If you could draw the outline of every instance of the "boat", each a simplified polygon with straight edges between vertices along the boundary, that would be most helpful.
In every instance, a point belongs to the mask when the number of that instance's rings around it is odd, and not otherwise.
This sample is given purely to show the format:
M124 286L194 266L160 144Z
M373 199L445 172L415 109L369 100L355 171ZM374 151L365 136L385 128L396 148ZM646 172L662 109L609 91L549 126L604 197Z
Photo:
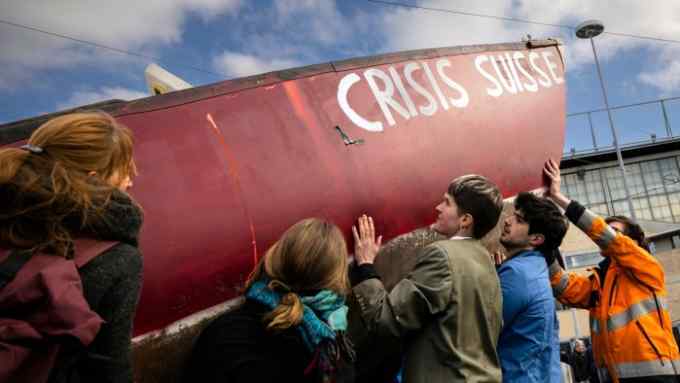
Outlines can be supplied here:
M243 284L254 264L285 230L302 217L323 217L339 225L351 245L351 225L364 212L376 218L377 231L387 240L434 222L436 206L451 179L464 174L479 173L496 182L505 197L543 186L542 165L549 158L561 158L564 139L565 113L565 66L560 41L549 39L511 43L426 49L331 62L235 79L131 101L111 101L0 125L0 145L18 145L44 121L59 114L88 109L106 110L134 131L139 174L130 193L145 209L145 222L141 236L141 248L144 255L144 284L135 322L135 361L137 382L173 381L172 371L184 357L198 331L210 318L237 305Z

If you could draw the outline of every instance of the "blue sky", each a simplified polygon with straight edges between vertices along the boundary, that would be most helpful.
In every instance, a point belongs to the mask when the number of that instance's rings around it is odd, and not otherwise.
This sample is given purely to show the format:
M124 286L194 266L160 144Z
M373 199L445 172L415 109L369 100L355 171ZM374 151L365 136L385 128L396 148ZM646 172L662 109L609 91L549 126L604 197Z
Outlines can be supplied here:
M573 38L573 30L385 5L362 0L239 0L91 1L7 0L0 3L0 19L157 58L157 63L196 86L268 71L335 60L410 49L517 41L529 33L535 38L560 37L567 45L567 112L572 113L602 108L604 104L589 43ZM0 23L0 123L112 98L132 99L147 96L143 70L152 61L93 47ZM393 0L405 4L532 20L548 23L573 26L586 19L601 19L608 31L672 39L680 35L680 2L673 0L656 0L653 5L633 0L598 2L587 0L563 0L558 2L545 0ZM611 106L680 96L680 44L604 35L595 39ZM660 105L656 104L614 112L615 124L623 143L647 138L654 132L659 138L665 135ZM565 149L586 149L592 145L586 117L568 117ZM612 143L606 113L592 115L598 143L604 146ZM680 134L680 104L679 100L667 103L667 111L676 134Z

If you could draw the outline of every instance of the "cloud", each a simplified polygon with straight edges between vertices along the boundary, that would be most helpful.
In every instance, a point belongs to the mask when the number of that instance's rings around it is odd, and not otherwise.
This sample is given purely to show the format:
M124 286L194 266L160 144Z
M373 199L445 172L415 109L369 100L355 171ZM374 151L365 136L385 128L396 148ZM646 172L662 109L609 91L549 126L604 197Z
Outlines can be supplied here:
M71 96L67 101L57 104L57 110L61 110L68 109L83 105L114 99L119 99L127 101L147 97L149 96L149 94L132 89L117 87L103 87L98 90L92 91L78 91L71 95Z
M529 33L535 38L560 37L566 45L567 70L578 71L594 61L589 41L575 39L573 29L512 22L508 21L459 15L449 13L397 7L388 7L382 20L382 28L389 50L399 50L498 42L518 41ZM674 1L656 2L652 7L648 3L632 0L620 0L616 2L594 2L587 0L564 0L557 3L543 0L490 0L483 2L476 0L460 0L453 5L447 2L426 0L416 2L420 6L515 18L573 27L587 19L598 19L603 21L607 31L620 32L659 37L671 37L680 35L680 2ZM604 34L596 39L598 56L605 61L636 49L645 48L661 55L667 47L652 41Z
M317 0L275 0L274 5L278 24L287 27L291 26L290 21L296 21L294 25L298 28L304 29L308 31L305 38L325 45L335 44L340 40L347 37L350 31L347 27L347 20L339 11L334 0L330 1L326 0L321 1Z
M659 68L655 70L643 72L638 75L638 79L641 83L653 86L662 91L663 95L666 96L671 95L672 93L680 88L680 61L677 60L666 63L668 64L662 68Z
M328 52L333 52L331 59L338 59L389 52L445 46L484 44L499 42L519 41L529 34L534 38L558 37L565 43L567 70L574 73L585 70L592 70L593 56L590 42L575 38L573 27L588 19L601 19L609 32L621 32L651 36L668 37L680 35L680 2L667 1L653 6L634 0L619 0L615 2L594 2L587 0L563 0L558 3L541 0L461 0L454 3L438 0L421 0L408 3L421 6L536 21L565 27L540 25L461 15L444 12L367 3L364 7L344 7L342 12L335 0L272 0L272 7L261 9L256 6L244 7L239 15L245 26L234 26L242 44L218 53L213 62L215 69L230 76L240 76L300 65L322 62L328 60ZM644 48L654 58L637 80L668 93L670 85L663 81L675 75L673 62L678 55L669 46L651 41L603 33L595 41L599 58L604 63Z
M279 59L267 59L262 57L234 52L226 51L214 59L213 66L219 72L230 78L241 77L294 67L300 66L303 64L295 60Z
M335 0L271 0L271 7L244 7L239 15L239 25L232 26L231 34L236 43L227 50L219 52L213 62L215 69L230 76L239 76L298 66L386 53L390 49L384 36L383 25L380 20L385 13L386 7L371 7L369 3L339 2Z
M226 51L213 60L213 67L221 73L230 78L248 76L283 69L292 68L303 64L295 60L279 59L267 59L262 57L234 52Z
M38 0L34 1L9 0L0 2L0 14L4 20L64 35L126 50L139 51L152 55L159 47L180 42L185 22L188 16L195 13L204 20L227 14L236 14L240 9L242 0L179 0L147 1L125 0L103 2ZM89 64L119 69L115 63L131 59L127 56L56 37L7 25L0 25L0 64L4 69L0 73L0 89L10 89L19 85L38 71L66 68L81 64Z
M333 0L272 0L269 6L242 0L192 0L89 2L73 0L65 1L37 0L7 0L0 3L0 13L3 19L154 56L167 46L181 43L188 19L193 15L208 23L231 16L227 34L231 40L226 50L218 49L212 52L214 69L231 76L240 76L294 66L367 55L413 49L517 41L530 33L534 38L559 37L566 43L567 69L574 74L588 67L593 61L590 43L574 38L572 29L537 25L391 6L368 2L350 3ZM602 19L608 31L664 37L680 36L680 1L655 2L654 6L635 0L620 0L609 2L595 2L588 0L563 0L556 2L541 0L461 0L454 2L438 0L396 0L421 6L539 21L544 23L574 26L585 19ZM139 59L0 24L0 91L20 86L37 73L83 65L118 72L122 63L139 62ZM669 45L643 40L604 34L596 39L598 54L603 62L621 57L637 49L647 50L653 59L638 78L639 82L664 90L668 88L663 79L672 76L676 60L668 55Z
M218 52L213 61L213 68L229 77L239 77L310 64L336 59L362 55L361 49L356 48L356 31L366 32L366 15L357 10L343 14L338 8L335 0L273 0L270 8L253 6L243 9L239 16L240 23L230 26L230 34L234 43L229 49Z

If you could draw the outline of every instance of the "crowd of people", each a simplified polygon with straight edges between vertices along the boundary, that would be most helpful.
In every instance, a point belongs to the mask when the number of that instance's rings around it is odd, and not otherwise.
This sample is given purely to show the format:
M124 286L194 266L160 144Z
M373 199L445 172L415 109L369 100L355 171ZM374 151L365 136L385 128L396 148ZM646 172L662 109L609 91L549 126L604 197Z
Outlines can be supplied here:
M223 382L295 381L300 382L376 382L375 373L369 378L355 366L364 356L352 344L351 317L373 336L375 350L398 345L399 354L383 377L384 382L561 382L559 331L555 302L590 310L593 363L600 382L677 382L680 357L672 333L663 268L647 248L642 229L626 216L600 217L561 193L559 164L548 159L543 170L549 184L544 196L523 192L515 197L512 212L503 219L500 241L505 251L491 254L480 240L500 222L504 199L493 181L479 175L458 176L445 188L432 229L447 238L419 249L413 270L392 288L386 289L374 265L383 241L375 230L374 220L388 217L359 216L353 229L353 263L349 259L346 241L337 225L322 219L308 217L292 225L262 257L244 286L245 303L213 320L198 337L184 371L188 381ZM133 320L142 281L142 258L137 245L144 210L126 193L136 173L132 132L106 113L73 113L52 119L35 131L23 147L0 149L0 382L133 382L130 351ZM566 272L558 249L571 221L598 244L605 259L588 275Z

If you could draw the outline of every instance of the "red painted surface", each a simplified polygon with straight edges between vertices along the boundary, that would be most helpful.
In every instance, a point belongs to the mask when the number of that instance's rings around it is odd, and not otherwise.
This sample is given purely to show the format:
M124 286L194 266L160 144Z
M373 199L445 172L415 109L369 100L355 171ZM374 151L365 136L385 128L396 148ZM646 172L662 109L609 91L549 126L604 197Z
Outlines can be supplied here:
M385 239L434 222L434 208L452 178L463 174L480 173L496 181L505 196L542 186L541 166L548 157L561 157L565 119L565 83L539 86L536 92L525 91L493 97L486 90L495 86L474 67L477 56L529 51L519 43L495 51L499 46L458 51L439 57L441 51L390 57L374 67L370 60L340 63L310 71L310 75L285 82L271 74L246 81L236 80L132 103L114 114L135 132L135 154L140 173L131 192L146 210L141 242L144 258L144 286L135 324L136 335L158 329L189 314L234 297L254 264L254 252L262 254L290 225L303 218L313 216L324 217L341 226L349 242L351 223L362 213L371 214ZM470 100L466 107L443 110L441 103L432 117L420 113L407 119L392 109L395 125L390 127L368 85L364 73L371 66L389 75L389 67L394 67L416 107L428 104L427 99L409 86L403 72L407 63L428 63L434 73L437 60L448 59L451 65L445 68L446 75L466 89ZM383 132L370 132L355 125L339 107L337 93L340 80L352 72L361 78L349 91L348 104L365 119L382 122ZM565 75L556 45L534 49L538 53L551 52L557 78ZM361 145L345 146L334 126L340 126L349 137L366 141ZM422 67L412 77L437 98ZM435 73L441 90L451 99L460 96ZM551 76L543 59L536 65ZM394 99L406 105L396 88ZM494 69L488 61L483 67L491 73Z

